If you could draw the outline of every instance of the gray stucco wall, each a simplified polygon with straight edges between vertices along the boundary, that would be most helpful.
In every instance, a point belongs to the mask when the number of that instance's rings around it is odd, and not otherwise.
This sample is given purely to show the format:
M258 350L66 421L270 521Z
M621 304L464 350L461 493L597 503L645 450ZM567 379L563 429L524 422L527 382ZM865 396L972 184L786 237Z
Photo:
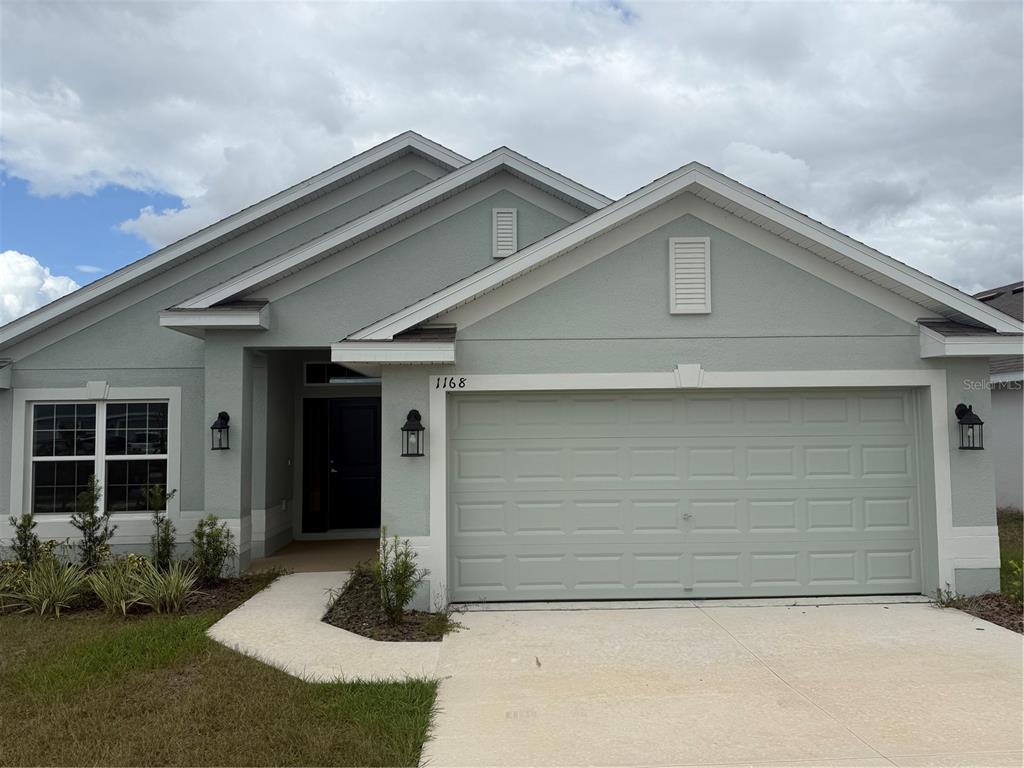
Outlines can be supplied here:
M986 438L990 444L995 465L996 496L998 506L1021 510L1024 506L1024 432L1024 390L1020 381L993 385L990 393L992 404L992 417L985 425Z
M271 328L267 331L235 334L239 343L257 348L326 346L363 327L493 263L491 249L492 207L514 207L518 209L520 244L524 246L564 226L566 221L508 191L501 191L423 230L337 272L273 302L271 309Z

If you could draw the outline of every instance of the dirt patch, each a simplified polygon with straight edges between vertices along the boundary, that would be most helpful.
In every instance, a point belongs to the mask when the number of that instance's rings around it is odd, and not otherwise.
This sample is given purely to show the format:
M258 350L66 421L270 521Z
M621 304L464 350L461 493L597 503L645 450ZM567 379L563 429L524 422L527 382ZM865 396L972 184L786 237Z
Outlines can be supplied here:
M255 574L247 574L236 578L222 579L218 583L201 587L199 593L193 596L186 605L184 613L191 614L211 612L226 613L237 607L268 586L282 573L278 571L267 571Z
M1011 599L1001 593L988 593L982 595L967 597L958 597L948 607L953 607L977 617L1024 635L1024 610Z
M405 612L402 623L395 624L389 623L380 608L377 587L368 568L356 568L346 586L328 609L322 621L340 628L378 641L404 641L423 642L440 641L446 633L459 627L448 614L414 611Z

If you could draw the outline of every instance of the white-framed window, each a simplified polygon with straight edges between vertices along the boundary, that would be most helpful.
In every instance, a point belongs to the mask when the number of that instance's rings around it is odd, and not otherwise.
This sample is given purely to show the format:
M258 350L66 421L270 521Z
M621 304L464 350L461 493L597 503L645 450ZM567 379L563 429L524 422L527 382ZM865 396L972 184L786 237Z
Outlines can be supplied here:
M86 488L89 476L94 475L102 491L101 505L110 512L147 512L145 489L158 484L168 488L169 404L167 400L125 401L44 401L27 403L31 428L30 446L29 507L34 514L72 514L79 493Z

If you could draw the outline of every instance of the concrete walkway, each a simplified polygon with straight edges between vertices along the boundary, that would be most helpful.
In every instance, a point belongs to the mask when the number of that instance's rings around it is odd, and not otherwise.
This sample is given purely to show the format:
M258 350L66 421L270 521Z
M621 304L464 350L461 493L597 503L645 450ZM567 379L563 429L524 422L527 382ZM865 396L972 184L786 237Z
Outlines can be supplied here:
M428 766L668 766L730 764L829 766L1022 766L1022 636L959 612L924 604L764 605L742 600L750 607L709 601L688 607L606 610L472 611L459 618L468 629L446 638L441 647L439 709L423 761Z
M409 677L434 678L442 643L418 642L387 643L374 641L329 625L321 621L329 600L329 590L342 587L349 576L347 572L293 573L283 577L212 626L208 632L210 637L226 646L304 679L321 682L334 681L403 680Z

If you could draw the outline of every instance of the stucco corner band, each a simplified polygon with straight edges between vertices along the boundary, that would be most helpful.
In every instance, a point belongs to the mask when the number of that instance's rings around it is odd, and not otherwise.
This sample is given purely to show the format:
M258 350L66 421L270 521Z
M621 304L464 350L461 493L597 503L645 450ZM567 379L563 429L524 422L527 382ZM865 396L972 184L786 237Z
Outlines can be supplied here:
M956 567L998 567L998 537L996 527L956 528L953 523L949 425L945 371L935 370L846 370L764 371L706 371L698 364L682 364L670 372L482 375L461 374L454 380L444 371L427 377L430 427L428 434L429 488L429 534L414 541L421 563L434 574L446 575L448 566L447 431L449 394L468 392L503 392L558 390L703 389L760 389L910 387L928 391L933 462L938 574L940 584L948 584L955 589ZM441 606L449 603L445 579L431 578L431 604Z

